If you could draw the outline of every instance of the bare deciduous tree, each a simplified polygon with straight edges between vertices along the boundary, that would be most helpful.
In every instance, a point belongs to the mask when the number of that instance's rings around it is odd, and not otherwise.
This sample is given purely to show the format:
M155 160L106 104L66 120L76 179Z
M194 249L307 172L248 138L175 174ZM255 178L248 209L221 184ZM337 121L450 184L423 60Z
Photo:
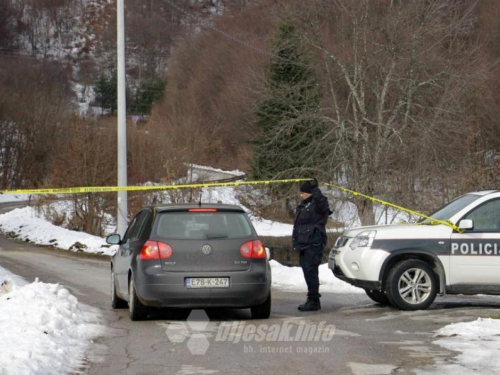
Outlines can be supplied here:
M321 9L304 21L313 31L303 35L304 39L316 48L323 63L325 83L325 91L329 93L329 99L321 117L329 126L328 136L321 140L331 150L323 167L332 172L331 177L356 190L369 195L380 195L397 192L405 182L415 185L417 180L403 181L408 166L414 171L424 172L429 161L436 171L456 158L454 142L468 137L467 125L475 120L475 113L470 110L470 97L487 76L488 67L482 63L481 47L461 26L470 24L471 10L461 4L441 0L408 3L397 5L365 0L323 2ZM353 197L363 224L375 223L372 202ZM389 175L397 175L400 181L386 182Z

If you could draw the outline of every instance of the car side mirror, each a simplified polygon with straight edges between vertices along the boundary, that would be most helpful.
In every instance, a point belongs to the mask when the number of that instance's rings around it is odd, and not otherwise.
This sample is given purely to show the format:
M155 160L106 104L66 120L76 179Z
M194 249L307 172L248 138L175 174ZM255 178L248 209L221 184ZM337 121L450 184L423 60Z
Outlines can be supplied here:
M473 220L467 219L463 219L465 220L461 220L459 224L459 228L465 230L470 230L474 228L474 225Z
M121 243L121 236L118 234L113 234L106 237L106 242L111 245L120 245Z

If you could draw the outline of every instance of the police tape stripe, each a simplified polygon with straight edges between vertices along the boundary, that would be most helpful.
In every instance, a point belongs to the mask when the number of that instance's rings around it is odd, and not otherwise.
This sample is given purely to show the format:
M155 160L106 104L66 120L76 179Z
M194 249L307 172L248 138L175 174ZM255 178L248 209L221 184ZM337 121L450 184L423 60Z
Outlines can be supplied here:
M401 211L407 212L414 215L431 220L431 224L436 223L448 226L460 233L464 232L460 228L449 221L438 220L431 217L418 212L391 203L383 200L379 199L363 194L344 188L340 186L334 185L327 183L322 183L327 186L350 194L354 196L358 196L377 203L397 209Z
M268 180L254 181L229 182L211 183L186 184L178 185L139 186L109 187L80 187L52 189L36 189L0 190L0 193L7 194L68 194L106 192L133 191L171 190L194 188L224 187L235 186L279 184L309 181L311 179L301 178L295 179ZM323 183L324 185L350 194L354 196L362 197L371 201L403 211L421 217L431 220L434 223L442 224L450 227L458 232L463 231L455 225L449 222L435 219L431 217L415 211L360 193L335 185L327 183Z
M310 181L310 179L302 178L296 179L268 180L256 181L224 182L172 185L141 186L105 187L79 187L69 188L47 189L30 189L8 190L0 191L0 193L7 194L52 194L85 193L108 192L131 191L171 190L191 188L229 187L230 186L259 185L281 184L288 183Z

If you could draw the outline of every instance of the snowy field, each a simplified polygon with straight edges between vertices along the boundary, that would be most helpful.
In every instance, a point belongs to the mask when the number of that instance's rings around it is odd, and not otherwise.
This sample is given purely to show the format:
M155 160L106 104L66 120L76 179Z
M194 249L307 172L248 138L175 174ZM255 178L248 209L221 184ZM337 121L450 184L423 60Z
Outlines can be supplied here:
M60 285L43 283L36 280L30 283L0 267L0 342L2 346L0 353L0 375L38 375L74 373L84 368L83 357L93 338L102 335L103 329L100 315L90 309L83 309L75 297Z
M291 267L285 266L274 260L270 261L272 273L272 287L278 289L294 292L307 292L307 288L301 267ZM325 292L346 294L351 293L365 293L363 289L355 287L336 278L326 264L322 264L319 268L320 293L325 293Z
M497 375L500 371L500 357L498 354L500 350L500 319L478 318L476 321L451 324L444 327L435 332L435 337L439 339L434 343L446 349L462 353L451 360L443 361L437 364L433 370L429 370L419 371L418 374L423 375L427 374L458 375L478 374L485 375Z

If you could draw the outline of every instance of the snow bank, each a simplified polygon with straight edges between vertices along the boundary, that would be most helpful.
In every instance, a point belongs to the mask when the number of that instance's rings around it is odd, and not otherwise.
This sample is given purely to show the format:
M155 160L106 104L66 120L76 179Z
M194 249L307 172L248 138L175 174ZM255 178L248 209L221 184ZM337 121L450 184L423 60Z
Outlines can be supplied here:
M446 362L439 366L439 373L444 374L457 375L475 373L479 373L483 375L492 374L497 374L500 370L500 357L498 354L500 350L500 320L488 318L487 319L479 318L475 321L451 324L442 328L436 332L435 337L441 338L434 343L446 349L461 352L454 362L450 364Z
M2 285L6 280L6 282L3 288L0 288L0 295L8 289L15 285L16 286L23 286L29 283L21 277L12 273L4 268L0 267L0 285Z
M30 199L30 195L28 194L0 194L0 203L17 202L23 201L27 201Z
M336 221L344 224L345 229L350 229L360 227L362 226L359 216L357 208L355 204L346 200L343 194L333 189L322 189L324 194L328 196L333 213L330 217ZM376 225L393 224L403 222L416 222L420 217L389 207L375 203L373 209Z
M0 351L0 374L4 375L25 374L63 374L81 370L84 365L83 357L92 338L100 335L102 326L98 325L100 318L97 314L81 311L77 299L64 288L56 284L47 284L36 281L22 286L13 281L12 275L0 267L0 284L4 283L5 279L10 280L11 286L9 290L0 291L0 341L3 345Z
M293 225L284 223L276 222L253 216L254 215L249 215L253 225L256 231L259 236L274 237L284 237L292 235Z
M270 262L272 274L272 287L288 291L299 292L307 292L307 286L305 282L302 269L299 267L287 267L272 259ZM322 264L319 268L320 292L326 292L346 294L355 293L364 293L363 289L358 288L344 282L336 278L326 264Z
M19 240L28 240L36 244L51 246L67 250L71 249L77 242L85 246L80 250L90 253L112 255L116 252L117 247L102 247L103 245L107 246L105 239L85 233L81 232L72 231L52 224L43 218L37 217L36 210L32 207L25 207L16 209L0 216L0 231L5 233L14 232Z

